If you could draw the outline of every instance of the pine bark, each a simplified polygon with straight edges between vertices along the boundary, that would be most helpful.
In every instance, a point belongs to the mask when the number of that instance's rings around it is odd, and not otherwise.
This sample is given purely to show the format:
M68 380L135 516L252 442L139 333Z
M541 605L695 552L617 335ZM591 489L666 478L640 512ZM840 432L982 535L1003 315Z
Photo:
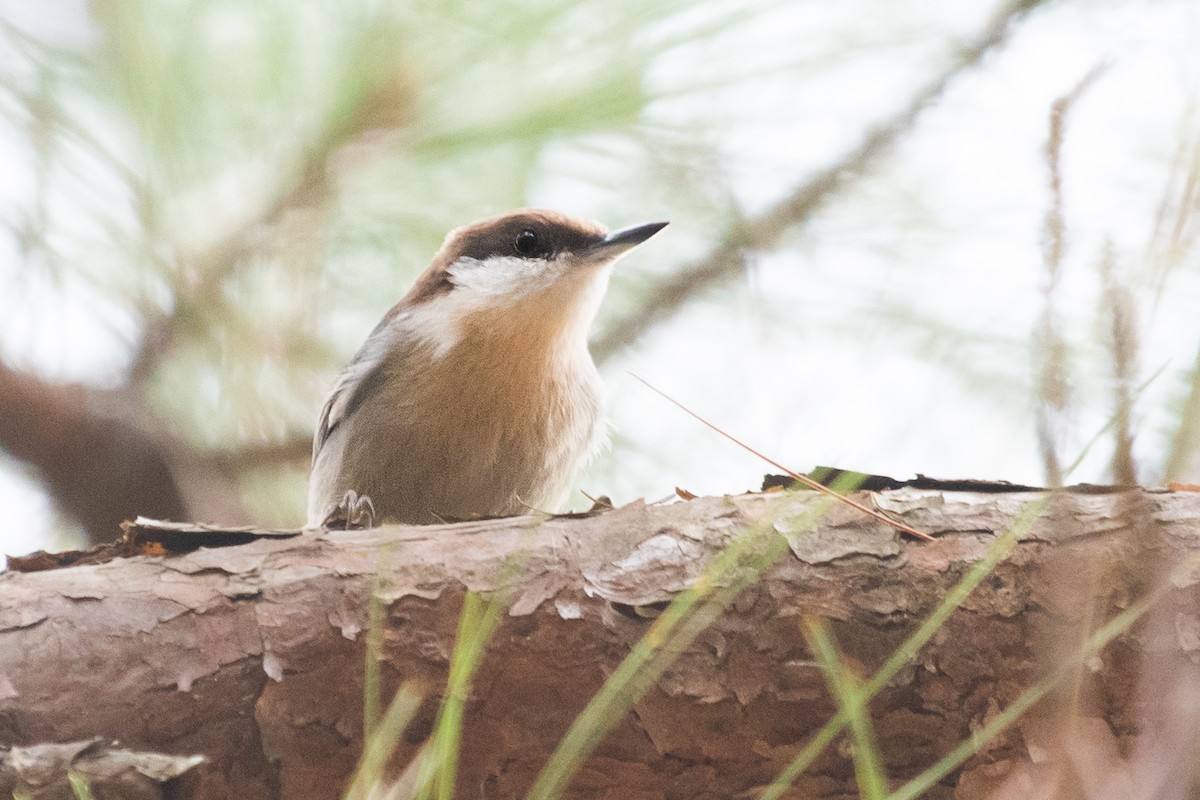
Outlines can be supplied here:
M990 494L906 489L870 494L870 500L937 538L933 543L903 541L889 527L838 505L808 530L801 522L817 498L805 493L705 498L658 508L636 504L587 518L513 519L450 525L313 533L167 557L144 556L33 573L0 573L0 748L103 739L133 750L207 758L190 772L184 796L202 798L337 798L361 749L365 636L372 593L383 601L382 667L387 690L409 680L428 692L421 711L401 742L397 764L413 754L432 728L466 590L493 591L518 568L518 587L475 681L468 707L457 796L469 798L521 798L573 719L652 623L654 611L688 585L722 547L744 532L767 524L791 547L696 640L585 762L566 796L641 800L754 797L837 710L800 630L804 616L828 619L849 666L867 677L920 624L1037 493ZM875 735L889 776L895 783L935 762L1066 659L1092 630L1169 579L1174 582L1151 611L1013 727L931 790L930 797L984 798L1049 765L1063 786L1082 781L1066 745L1080 741L1131 760L1173 725L1194 737L1200 715L1175 702L1200 686L1199 569L1179 574L1178 565L1200 553L1200 494L1139 490L1107 494L1062 494L1051 498L1032 529L870 705ZM857 796L850 746L840 739L799 780L789 798ZM1070 735L1058 725L1069 715Z

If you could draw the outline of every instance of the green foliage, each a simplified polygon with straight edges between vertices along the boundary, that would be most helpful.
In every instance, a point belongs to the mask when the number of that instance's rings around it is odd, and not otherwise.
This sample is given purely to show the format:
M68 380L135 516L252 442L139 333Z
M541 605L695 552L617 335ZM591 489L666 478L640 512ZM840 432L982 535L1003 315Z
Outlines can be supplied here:
M93 796L91 789L90 782L85 775L75 772L68 773L68 780L72 791L76 800L92 800Z

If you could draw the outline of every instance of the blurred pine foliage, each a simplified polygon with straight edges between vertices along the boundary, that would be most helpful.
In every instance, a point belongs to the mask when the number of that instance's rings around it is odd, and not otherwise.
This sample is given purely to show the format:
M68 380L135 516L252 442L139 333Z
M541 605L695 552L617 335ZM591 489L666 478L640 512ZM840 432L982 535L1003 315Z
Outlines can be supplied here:
M312 422L333 374L426 262L448 228L515 206L552 205L614 225L671 218L671 242L617 275L597 335L622 396L616 410L621 432L589 480L622 501L691 480L693 489L744 488L762 468L738 453L724 470L719 442L698 446L688 423L620 382L628 344L641 340L663 372L678 374L683 400L727 390L728 398L703 410L799 466L848 457L848 468L895 470L886 453L902 452L900 472L959 470L1029 481L1038 475L996 474L986 465L1015 463L995 443L1021 447L1025 464L1039 463L1030 411L1041 401L1029 344L1045 301L1038 239L1048 204L1044 156L1030 149L1019 173L988 175L1008 132L987 130L980 111L1029 120L1021 132L1041 147L1049 105L1031 96L1018 114L988 105L1018 63L1037 63L1038 42L1085 19L1107 32L1136 11L1137 3L849 4L845 8L777 0L628 3L566 1L430 3L169 0L64 5L50 14L10 9L0 27L0 135L9 185L0 195L7 232L0 249L0 359L18 370L86 385L92 407L130 422L164 442L194 517L285 524L300 519ZM1169 151L1153 140L1132 169L1157 169L1134 187L1144 231L1116 241L1108 283L1127 285L1143 336L1134 367L1113 374L1100 286L1097 234L1074 252L1087 285L1060 302L1073 403L1059 440L1066 463L1112 418L1112 374L1128 389L1162 373L1158 386L1134 397L1147 433L1136 440L1142 480L1197 477L1196 329L1176 299L1195 291L1197 129L1182 112ZM948 397L966 420L930 437L929 452L947 452L998 417L995 436L965 441L975 460L913 460L912 438L939 421L922 395ZM881 373L862 352L899 365L911 384L885 398L851 374ZM1094 59L1084 47L1045 90L1050 99L1070 89ZM887 429L865 429L857 449L827 442L815 428L852 436L859 420L888 416ZM960 263L1014 263L1015 283L977 273L967 282ZM1076 479L1107 479L1108 452ZM1185 354L1167 367L1156 346L1165 338ZM998 219L980 204L989 193L1015 215ZM990 179L1021 187L1008 197L981 188ZM1100 80L1118 96L1129 91L1115 75ZM1163 3L1151 27L1184 3ZM1185 62L1173 99L1196 64ZM1016 55L997 54L1016 35ZM651 337L649 329L690 312Z

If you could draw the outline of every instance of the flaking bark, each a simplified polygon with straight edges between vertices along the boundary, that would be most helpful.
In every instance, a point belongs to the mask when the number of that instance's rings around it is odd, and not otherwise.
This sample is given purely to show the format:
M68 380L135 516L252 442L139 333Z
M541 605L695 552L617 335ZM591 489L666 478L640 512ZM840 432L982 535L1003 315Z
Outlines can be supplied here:
M816 499L804 493L708 498L662 507L631 506L584 519L514 520L312 534L167 557L140 557L34 573L0 575L0 746L101 739L139 750L207 757L190 778L198 798L336 798L361 748L365 625L372 590L385 601L383 655L387 687L414 680L430 697L402 744L399 759L410 757L430 729L453 644L464 589L493 591L510 556L520 552L519 586L477 678L467 715L458 797L520 798L570 723L652 622L643 616L684 588L731 538L761 523L787 535L792 549L701 635L583 766L567 796L579 798L747 798L771 780L836 710L799 631L802 615L829 618L849 664L869 675L923 619L1037 493L982 494L905 489L870 495L880 505L939 538L933 545L900 541L892 529L836 506L810 532L797 523ZM1160 583L1169 568L1200 550L1200 494L1138 491L1054 497L1034 528L870 706L888 775L897 781L935 762L1071 652L1089 630ZM1045 762L1047 727L1066 705L1132 753L1169 689L1198 678L1197 579L1175 577L1175 587L1142 622L1088 664L1068 697L1054 697L931 792L934 797L982 798L1022 768L1034 747ZM800 780L791 798L855 795L849 747L835 745Z
M170 756L156 753L132 752L93 741L88 741L6 748L0 748L0 797L12 797L24 800L77 800L85 790L95 800L161 800L188 796L190 791L183 776L205 760L198 756Z

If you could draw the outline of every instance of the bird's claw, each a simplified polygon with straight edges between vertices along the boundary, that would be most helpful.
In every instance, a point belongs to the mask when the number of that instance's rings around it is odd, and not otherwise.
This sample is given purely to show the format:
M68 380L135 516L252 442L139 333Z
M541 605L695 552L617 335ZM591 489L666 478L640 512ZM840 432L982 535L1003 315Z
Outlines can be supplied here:
M370 528L375 526L376 512L372 501L368 495L359 495L355 490L348 490L340 502L329 511L322 524L324 528L345 530Z

